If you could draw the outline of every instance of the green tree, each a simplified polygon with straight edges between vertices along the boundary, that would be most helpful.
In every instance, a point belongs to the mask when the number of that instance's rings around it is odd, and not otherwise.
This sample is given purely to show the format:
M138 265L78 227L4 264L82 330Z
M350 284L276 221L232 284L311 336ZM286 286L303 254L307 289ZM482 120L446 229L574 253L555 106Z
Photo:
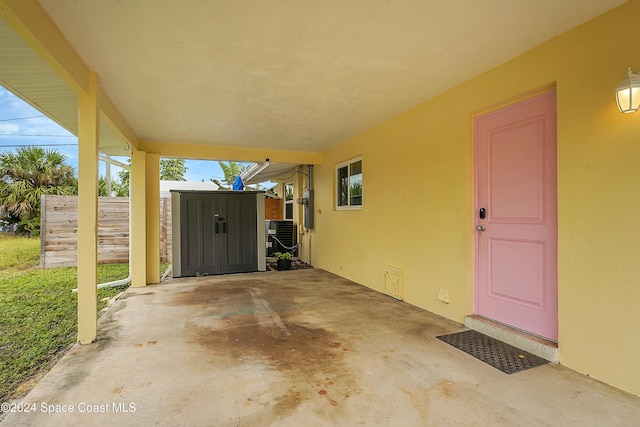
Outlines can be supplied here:
M160 159L160 180L186 181L185 176L188 170L184 159ZM129 190L130 171L125 169L118 172L119 181L119 188L122 190L123 196L128 196ZM130 157L127 161L130 166L131 162ZM120 194L120 190L116 190L119 196Z
M40 203L42 195L68 195L77 194L77 180L74 176L74 170L65 163L67 156L54 149L45 150L39 147L21 147L15 152L5 152L0 154L0 218L8 222L18 224L19 231L26 231L36 234L39 230Z
M246 170L246 166L232 161L226 163L222 161L218 161L219 165L222 170L224 174L224 178L222 182L216 179L211 178L210 180L215 183L219 186L221 190L227 190L231 189L234 181L236 177L240 175Z
M124 169L120 171L119 170L118 174L120 182L120 185L125 188L126 188L126 195L124 196L128 196L129 192L130 177L130 173L128 169ZM129 158L128 161L129 165L131 164L131 160Z
M160 180L181 181L186 181L185 176L189 168L185 164L185 159L160 159Z
M98 186L99 196L127 197L129 193L128 185L124 186L121 181L112 179L111 184L111 194L107 194L106 187L106 182L105 177L101 176L99 178L99 182Z

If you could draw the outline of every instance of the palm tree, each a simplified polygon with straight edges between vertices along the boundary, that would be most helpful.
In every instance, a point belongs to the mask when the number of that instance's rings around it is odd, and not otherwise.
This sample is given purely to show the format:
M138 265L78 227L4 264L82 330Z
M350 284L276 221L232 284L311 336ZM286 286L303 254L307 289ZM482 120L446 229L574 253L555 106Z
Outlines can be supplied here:
M236 177L242 174L245 170L247 166L231 161L227 163L222 161L218 161L219 165L222 170L224 174L224 178L221 183L219 180L211 178L210 180L215 183L219 186L221 190L227 190L231 189L234 181Z
M23 231L33 231L39 228L40 202L42 195L66 195L77 194L77 180L71 167L65 164L66 156L54 149L45 150L39 147L28 146L19 148L16 153L6 152L0 154L0 217L10 223L17 223L19 228Z

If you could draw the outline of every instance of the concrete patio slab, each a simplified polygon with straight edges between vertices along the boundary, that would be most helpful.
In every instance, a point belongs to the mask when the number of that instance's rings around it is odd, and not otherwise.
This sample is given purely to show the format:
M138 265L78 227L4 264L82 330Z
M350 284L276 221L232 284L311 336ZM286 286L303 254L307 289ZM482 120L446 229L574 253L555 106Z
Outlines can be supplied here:
M22 409L28 412L9 414L2 424L17 426L159 425L164 426L460 426L469 425L514 426L637 426L640 419L640 398L625 393L563 367L549 364L509 376L434 338L439 335L461 330L465 327L320 270L301 270L172 280L144 288L131 288L100 320L98 341L90 345L76 345L22 401Z

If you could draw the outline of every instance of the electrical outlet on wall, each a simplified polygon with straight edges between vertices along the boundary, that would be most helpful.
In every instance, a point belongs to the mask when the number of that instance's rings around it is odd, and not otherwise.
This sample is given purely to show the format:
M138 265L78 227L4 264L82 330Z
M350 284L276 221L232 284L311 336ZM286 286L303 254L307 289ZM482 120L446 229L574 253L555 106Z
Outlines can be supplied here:
M438 296L438 299L443 302L449 304L450 302L450 290L447 288L440 288Z

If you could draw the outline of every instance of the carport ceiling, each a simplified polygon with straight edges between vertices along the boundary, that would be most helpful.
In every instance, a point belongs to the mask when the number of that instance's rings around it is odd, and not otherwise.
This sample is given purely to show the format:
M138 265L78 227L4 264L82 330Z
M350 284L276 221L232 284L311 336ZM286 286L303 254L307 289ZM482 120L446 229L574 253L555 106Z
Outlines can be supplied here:
M547 0L525 1L503 0L406 0L395 2L384 0L243 0L180 0L39 0L88 66L99 74L103 88L142 140L310 151L322 151L432 97L618 5L622 0Z

